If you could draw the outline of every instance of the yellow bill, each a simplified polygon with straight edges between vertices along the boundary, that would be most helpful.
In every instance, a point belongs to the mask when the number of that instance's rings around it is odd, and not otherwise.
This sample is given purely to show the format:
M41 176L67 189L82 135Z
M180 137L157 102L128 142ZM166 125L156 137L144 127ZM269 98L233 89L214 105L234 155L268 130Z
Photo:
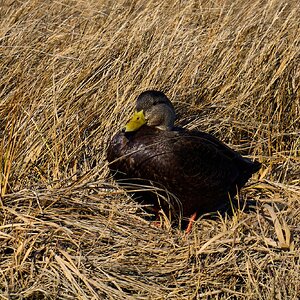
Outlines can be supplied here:
M126 125L125 128L125 132L130 132L137 131L140 127L146 123L146 121L143 110L142 110L138 112L136 111L133 116L130 120Z

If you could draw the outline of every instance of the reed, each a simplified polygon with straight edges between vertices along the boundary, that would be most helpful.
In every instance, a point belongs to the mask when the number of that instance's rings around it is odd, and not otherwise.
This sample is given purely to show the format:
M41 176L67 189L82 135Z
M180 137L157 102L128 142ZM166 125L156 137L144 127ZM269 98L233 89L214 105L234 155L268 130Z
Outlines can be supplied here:
M300 138L300 29L299 24L300 6L297 0L212 1L100 0L18 1L2 0L0 11L0 243L0 299L266 299L300 299L300 240L299 236L300 210ZM163 90L175 105L179 125L209 132L239 151L264 163L261 171L241 193L243 200L258 201L252 213L238 209L230 216L201 217L196 223L191 234L187 236L179 229L168 225L163 229L155 227L148 220L149 214L144 206L135 202L110 178L106 158L106 149L111 136L121 129L133 111L135 96L147 89Z

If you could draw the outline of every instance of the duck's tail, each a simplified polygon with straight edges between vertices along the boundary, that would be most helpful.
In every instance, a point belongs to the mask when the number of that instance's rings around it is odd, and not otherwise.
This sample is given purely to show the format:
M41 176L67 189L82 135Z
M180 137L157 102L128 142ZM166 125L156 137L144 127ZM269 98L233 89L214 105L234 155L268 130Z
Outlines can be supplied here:
M258 171L261 167L261 163L257 161L253 161L247 158L245 158L243 157L239 164L240 166L240 175L237 181L237 185L239 189L242 188L251 177L252 175Z
M249 172L251 172L251 175L259 171L261 167L261 163L257 161L251 161L251 166L249 166Z

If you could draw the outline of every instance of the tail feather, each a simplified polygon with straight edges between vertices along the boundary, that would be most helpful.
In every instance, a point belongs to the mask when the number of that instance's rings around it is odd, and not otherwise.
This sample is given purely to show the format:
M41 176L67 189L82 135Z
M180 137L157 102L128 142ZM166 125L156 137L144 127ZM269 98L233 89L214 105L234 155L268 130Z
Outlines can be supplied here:
M252 167L251 170L252 174L253 174L259 171L261 167L262 164L261 163L257 161L253 161Z
M257 161L251 161L251 160L247 158L243 158L243 162L244 163L240 164L240 170L241 172L236 184L238 184L237 185L239 189L242 188L251 177L252 175L258 171L261 167L261 163Z

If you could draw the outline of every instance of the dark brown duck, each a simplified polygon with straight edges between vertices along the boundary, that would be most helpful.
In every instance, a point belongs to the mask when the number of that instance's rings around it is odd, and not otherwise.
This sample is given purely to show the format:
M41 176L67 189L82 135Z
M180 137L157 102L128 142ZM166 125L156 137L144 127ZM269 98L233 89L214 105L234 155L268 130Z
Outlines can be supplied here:
M108 148L107 158L110 163L109 167L114 177L120 184L128 186L138 184L158 188L161 192L157 193L165 196L164 189L170 193L172 200L167 203L160 202L160 205L168 215L171 211L173 216L181 216L189 218L192 222L200 213L216 211L229 203L229 202L245 184L252 175L260 169L261 164L244 157L221 142L210 134L197 131L191 131L181 128L174 127L175 113L174 107L164 93L157 91L145 91L137 98L136 107L136 113L126 126L125 130L116 134L113 138ZM152 203L158 208L159 197L153 192L143 192L141 199L147 203ZM187 230L191 229L191 221Z

